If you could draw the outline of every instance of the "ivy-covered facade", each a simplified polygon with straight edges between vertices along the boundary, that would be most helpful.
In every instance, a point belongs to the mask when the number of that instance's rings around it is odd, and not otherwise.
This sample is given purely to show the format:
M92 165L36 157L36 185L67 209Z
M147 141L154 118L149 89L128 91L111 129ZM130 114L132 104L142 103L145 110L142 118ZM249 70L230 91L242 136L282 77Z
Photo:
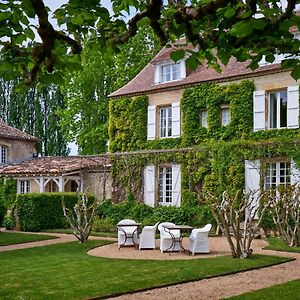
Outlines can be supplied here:
M122 201L129 193L134 195L137 200L151 206L168 205L179 206L201 204L205 198L205 193L221 194L225 190L234 193L240 189L256 191L273 187L283 184L297 183L300 178L297 165L300 161L299 138L299 84L291 78L290 73L281 69L279 64L261 66L255 73L249 70L246 63L229 62L220 75L201 66L195 71L188 71L181 61L178 65L168 59L168 49L164 49L153 60L133 81L111 95L109 124L110 148L112 155L113 199L117 202Z

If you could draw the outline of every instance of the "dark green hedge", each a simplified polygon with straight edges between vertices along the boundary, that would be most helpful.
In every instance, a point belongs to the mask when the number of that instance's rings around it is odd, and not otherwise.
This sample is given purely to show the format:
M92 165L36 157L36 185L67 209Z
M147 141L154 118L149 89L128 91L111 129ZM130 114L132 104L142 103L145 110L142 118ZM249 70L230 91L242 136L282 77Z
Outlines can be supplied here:
M111 201L107 200L98 208L98 214L100 218L108 218L112 219L114 224L117 224L120 220L128 218L132 219L145 225L153 225L157 222L172 222L176 224L186 224L194 226L203 226L209 223L215 224L215 221L213 217L209 205L190 206L192 207L185 206L179 207L169 206L171 207L162 206L153 208L141 203L138 203L134 201L125 201L119 204L113 204Z
M77 193L33 193L31 194L25 194L17 196L17 202L16 206L18 217L19 224L22 230L27 231L39 231L43 229L60 228L67 227L68 223L63 215L62 204L63 199L68 208L73 208L78 199Z
M6 212L6 208L0 201L0 227L2 227L2 226Z

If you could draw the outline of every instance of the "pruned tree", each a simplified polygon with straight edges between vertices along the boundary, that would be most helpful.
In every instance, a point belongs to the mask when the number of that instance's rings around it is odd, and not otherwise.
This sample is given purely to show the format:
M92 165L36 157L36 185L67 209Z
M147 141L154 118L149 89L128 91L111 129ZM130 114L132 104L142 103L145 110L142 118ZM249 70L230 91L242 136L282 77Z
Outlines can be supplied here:
M62 201L62 206L64 215L68 221L70 226L73 230L73 233L80 243L86 243L89 237L92 228L92 224L96 209L98 204L96 199L94 197L93 201L89 198L86 192L81 194L81 196L78 192L78 200L73 209L67 208L65 203L66 202Z
M44 0L2 0L0 7L0 16L1 70L7 78L23 75L26 84L31 84L37 79L42 82L60 82L64 79L63 72L80 68L81 41L83 35L93 36L98 41L99 51L110 53L136 35L140 27L146 23L151 26L163 45L170 44L182 36L186 36L186 42L193 45L195 49L175 48L171 58L177 60L187 56L187 67L193 68L207 60L208 66L220 71L221 63L226 65L231 57L235 57L239 61L251 60L250 68L254 69L258 67L258 63L264 55L268 62L274 61L276 53L283 53L293 58L283 62L284 67L293 67L292 77L300 78L300 66L298 57L300 41L294 38L291 29L298 29L300 18L295 11L297 0L276 1L272 0L261 1L257 0L234 1L217 0L213 1L161 0L111 0L112 11L99 0L69 0L53 12L45 6ZM59 30L53 26L50 17L54 19L64 30ZM35 34L33 27L37 27L38 43ZM35 18L35 25L31 22Z
M234 258L247 258L252 254L251 244L259 229L264 213L270 204L270 200L265 197L263 193L257 197L256 192L243 193L238 190L234 196L230 195L227 191L223 191L221 202L218 196L210 194L208 198L211 205L213 214L216 220L227 240ZM260 210L259 218L258 215L258 210ZM261 205L257 205L258 202Z
M270 211L275 227L283 241L290 246L300 246L300 187L295 185L289 185L287 186L280 186L276 189L270 190L269 193L269 197L271 201Z

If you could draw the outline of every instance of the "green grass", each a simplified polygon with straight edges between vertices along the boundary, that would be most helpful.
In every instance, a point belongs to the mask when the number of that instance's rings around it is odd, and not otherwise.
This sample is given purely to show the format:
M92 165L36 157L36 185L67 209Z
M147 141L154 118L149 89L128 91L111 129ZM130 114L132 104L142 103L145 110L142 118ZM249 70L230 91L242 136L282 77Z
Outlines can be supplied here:
M300 298L300 279L292 281L283 284L277 285L267 288L262 289L252 292L247 293L237 296L229 298L227 299L242 300L272 300L276 299L293 300L299 300Z
M47 235L39 235L23 233L7 232L0 232L0 246L12 245L15 244L31 242L45 240L51 239L55 239L56 237L51 236Z
M132 260L103 258L87 256L86 251L91 248L106 242L93 240L86 244L72 243L58 244L35 248L5 252L0 253L0 264L1 268L0 279L0 299L86 299L96 297L102 297L155 287L196 280L208 277L221 275L275 264L290 260L286 258L261 255L255 255L250 259L234 259L229 256L188 260Z
M268 238L266 239L269 244L265 247L264 248L264 249L271 250L279 251L290 252L300 253L300 247L291 247L285 244L282 240L283 239L277 238Z
M115 238L117 237L117 233L115 232L98 232L92 231L90 235L93 236L107 237L111 237ZM73 234L73 230L71 229L47 229L49 230L44 230L44 232L58 233L62 233Z

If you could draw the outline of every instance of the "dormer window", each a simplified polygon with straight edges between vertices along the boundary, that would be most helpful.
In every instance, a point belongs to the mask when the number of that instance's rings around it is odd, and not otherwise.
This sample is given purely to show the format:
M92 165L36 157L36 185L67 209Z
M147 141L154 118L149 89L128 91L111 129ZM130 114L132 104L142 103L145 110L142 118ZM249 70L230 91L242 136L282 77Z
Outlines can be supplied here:
M183 60L176 63L172 62L168 62L160 63L155 66L154 81L155 84L164 83L180 80L186 77L186 72L185 61Z
M7 161L7 147L5 146L0 146L0 164L5 164Z
M163 65L161 68L161 82L165 82L174 81L180 79L180 63L175 63L177 64L173 64Z

